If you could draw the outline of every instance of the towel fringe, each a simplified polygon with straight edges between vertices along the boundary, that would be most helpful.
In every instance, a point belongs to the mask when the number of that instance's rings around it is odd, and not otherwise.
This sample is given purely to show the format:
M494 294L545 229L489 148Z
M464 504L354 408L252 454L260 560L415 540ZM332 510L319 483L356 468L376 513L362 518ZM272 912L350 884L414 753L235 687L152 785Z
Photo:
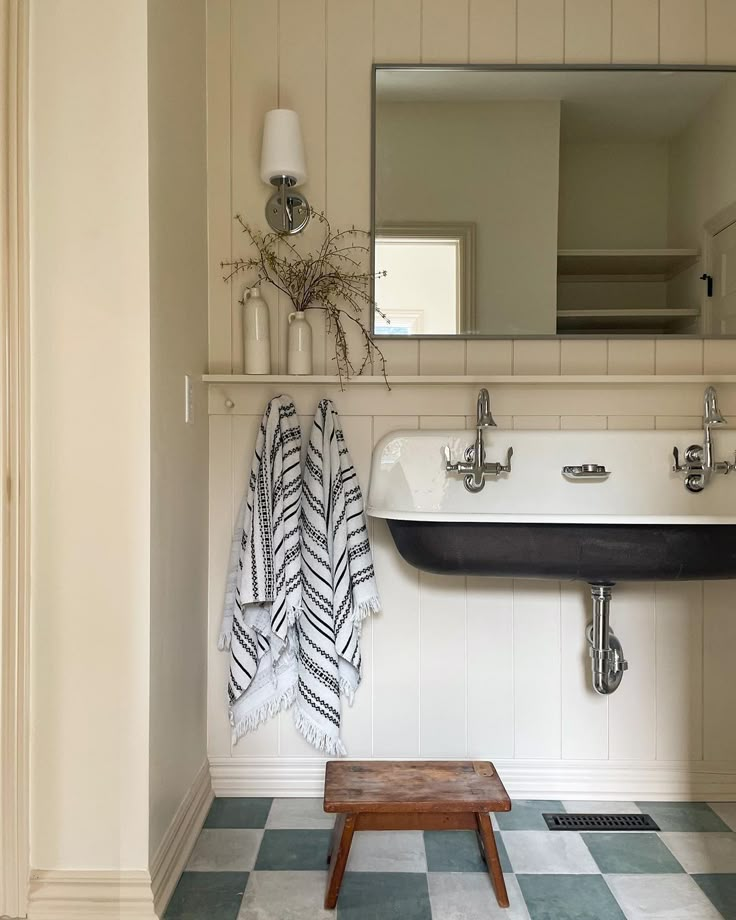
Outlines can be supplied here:
M257 709L250 712L236 724L234 724L232 708L230 711L230 718L232 729L232 741L234 745L245 734L255 731L260 725L279 713L288 709L293 705L296 695L296 688L293 684L287 688L281 696L270 700Z
M331 757L345 757L347 753L346 749L339 738L332 738L307 717L298 706L294 710L294 719L295 727L310 745Z
M381 611L381 606L379 597L375 595L353 604L353 612L352 616L355 623L360 623L369 616L373 614Z

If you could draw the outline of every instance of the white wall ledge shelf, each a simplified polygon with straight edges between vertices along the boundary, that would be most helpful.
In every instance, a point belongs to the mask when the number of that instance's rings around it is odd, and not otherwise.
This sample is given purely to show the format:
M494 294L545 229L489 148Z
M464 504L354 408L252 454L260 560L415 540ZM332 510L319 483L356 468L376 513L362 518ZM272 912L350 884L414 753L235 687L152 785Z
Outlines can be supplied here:
M493 385L551 385L568 386L598 384L642 386L640 385L725 384L736 384L736 374L713 374L709 375L500 375L436 375L388 376L390 387L426 385L447 386ZM201 377L207 385L273 385L294 387L319 385L340 387L339 377L331 375L238 375L214 374ZM347 388L369 386L386 387L382 376L362 376L343 380L343 386Z

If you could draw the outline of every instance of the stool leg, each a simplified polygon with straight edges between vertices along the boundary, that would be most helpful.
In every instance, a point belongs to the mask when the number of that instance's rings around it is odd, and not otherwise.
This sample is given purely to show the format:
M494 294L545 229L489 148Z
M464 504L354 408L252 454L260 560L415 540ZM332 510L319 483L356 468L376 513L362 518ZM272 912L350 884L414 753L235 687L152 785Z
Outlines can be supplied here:
M339 892L348 858L356 822L356 814L341 814L337 817L332 837L330 861L329 867L326 892L324 904L325 909L335 909Z
M476 813L476 818L479 834L482 841L487 866L499 906L506 909L509 905L509 901L494 835L489 815L485 813Z

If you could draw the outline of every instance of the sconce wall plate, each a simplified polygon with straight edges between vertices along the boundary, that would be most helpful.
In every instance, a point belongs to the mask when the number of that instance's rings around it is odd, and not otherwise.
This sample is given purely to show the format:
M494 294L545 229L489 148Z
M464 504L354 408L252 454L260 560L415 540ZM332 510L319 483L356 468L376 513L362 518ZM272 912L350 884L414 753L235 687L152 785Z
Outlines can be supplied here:
M273 180L273 184L277 185L277 189L267 202L265 213L269 225L275 232L286 235L294 235L303 231L310 219L310 207L305 197L290 184L289 177L281 177L281 182L277 179Z

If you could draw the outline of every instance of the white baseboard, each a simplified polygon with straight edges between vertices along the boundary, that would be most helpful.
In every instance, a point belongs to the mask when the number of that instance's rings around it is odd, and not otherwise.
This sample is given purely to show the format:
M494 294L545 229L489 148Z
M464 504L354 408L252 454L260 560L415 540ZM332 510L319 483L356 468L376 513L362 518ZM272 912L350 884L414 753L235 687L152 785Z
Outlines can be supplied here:
M162 914L186 865L206 817L214 797L210 777L209 765L206 761L202 766L189 790L182 801L151 862L151 882L154 906L157 916Z
M142 870L114 871L54 870L32 870L30 878L28 920L155 920L163 911L189 858L214 796L210 780L209 765L205 762L181 803L152 861L150 873Z
M151 889L151 880L148 872L139 870L118 871L32 870L29 891L28 920L156 920Z
M546 799L677 801L736 801L736 763L672 762L555 761L543 760L494 760L496 767L510 795L515 798ZM323 794L325 759L317 757L260 757L246 758L210 757L210 764L213 790L217 796L317 797Z

